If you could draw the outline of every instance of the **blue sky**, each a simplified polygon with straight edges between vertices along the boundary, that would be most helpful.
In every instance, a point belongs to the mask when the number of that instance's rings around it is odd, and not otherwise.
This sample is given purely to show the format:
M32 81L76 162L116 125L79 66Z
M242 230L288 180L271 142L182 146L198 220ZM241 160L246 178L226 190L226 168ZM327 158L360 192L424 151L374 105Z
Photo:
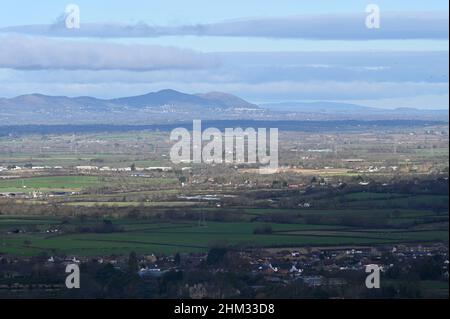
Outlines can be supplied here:
M339 1L259 0L233 1L177 0L155 1L134 0L120 1L103 0L45 1L2 1L0 15L0 96L8 97L35 92L54 95L113 97L145 93L170 87L190 93L213 91L223 91L236 94L257 103L302 100L308 101L323 100L354 102L372 106L390 108L397 107L448 108L448 0L412 1L386 0L375 1L347 0ZM78 4L81 12L81 29L70 33L59 25L65 6L70 3ZM365 6L370 3L378 4L381 11L381 28L377 30L365 29Z
M53 22L57 16L63 12L66 5L72 3L79 5L82 13L82 19L88 22L133 22L142 21L159 24L177 24L215 22L222 20L247 17L264 17L309 14L359 12L364 10L367 4L374 3L380 6L381 10L392 11L448 11L448 1L442 0L380 0L376 1L344 0L335 1L331 0L284 0L280 1L268 0L234 0L222 1L200 0L126 0L85 0L65 1L55 0L41 1L19 0L10 1L4 0L2 5L0 26L6 26L26 24L49 23Z

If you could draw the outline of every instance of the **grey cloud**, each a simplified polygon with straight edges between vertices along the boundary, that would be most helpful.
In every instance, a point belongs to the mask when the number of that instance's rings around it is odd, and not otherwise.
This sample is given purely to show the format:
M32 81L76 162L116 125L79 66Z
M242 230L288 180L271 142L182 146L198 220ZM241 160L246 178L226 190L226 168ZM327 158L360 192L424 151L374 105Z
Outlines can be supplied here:
M210 35L245 36L285 38L301 38L331 40L364 40L387 39L448 39L448 14L436 13L381 13L381 27L377 29L368 29L365 24L366 15L364 13L358 14L349 14L322 16L301 16L282 18L244 20L240 21L232 21L205 27L206 31Z
M151 81L195 82L228 83L232 82L251 83L259 83L285 81L302 82L327 80L332 81L401 82L425 82L436 83L449 81L448 62L448 52L440 51L431 52L385 51L375 52L274 52L218 53L202 55L207 59L220 62L213 68L182 69L184 68L170 69L142 70L138 72L126 69L116 70L106 69L71 69L64 71L53 69L44 69L33 71L26 69L22 71L17 70L14 74L19 81L28 80L63 82L67 81L80 83L87 82L114 82L119 81L133 83L143 83ZM9 75L9 82L14 79Z
M246 37L284 38L320 39L325 40L366 40L389 39L448 39L449 34L448 23L448 12L381 12L381 27L377 29L368 29L365 25L366 13L341 14L329 15L311 15L265 18L241 19L208 24L185 25L179 26L154 26L143 23L131 25L82 23L81 29L69 29L65 28L63 19L59 19L54 25L35 25L8 27L0 29L3 32L14 32L27 34L66 37L151 37L181 35Z
M69 70L51 69L23 70L11 69L0 69L0 97L8 84L19 87L23 84L39 83L42 87L62 85L70 92L74 87L93 88L99 85L115 87L112 91L107 90L101 94L114 94L123 88L124 96L127 90L134 91L144 87L156 89L172 88L187 92L222 91L232 92L255 101L262 100L332 99L375 98L407 97L417 94L448 94L448 52L386 52L316 52L240 53L214 53L220 63L216 68L204 69L163 69L136 72L132 70L90 69ZM29 93L30 87L22 93ZM63 95L65 90L59 90Z
M128 45L109 43L97 43L86 41L68 41L40 38L17 36L2 36L0 40L0 68L6 68L32 70L48 69L81 70L118 70L139 71L173 69L180 69L185 70L210 68L218 65L218 60L212 54L206 54L190 50L152 45Z

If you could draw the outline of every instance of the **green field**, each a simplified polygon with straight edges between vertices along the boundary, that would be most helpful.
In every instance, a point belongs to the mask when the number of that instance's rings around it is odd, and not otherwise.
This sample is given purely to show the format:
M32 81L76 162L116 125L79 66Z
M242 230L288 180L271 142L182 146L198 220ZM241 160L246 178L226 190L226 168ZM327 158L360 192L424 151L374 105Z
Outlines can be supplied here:
M56 191L60 190L71 191L79 191L85 188L99 186L102 182L99 177L91 176L53 176L51 177L42 177L22 178L18 178L6 180L0 180L0 192L30 192L34 190L49 191Z
M385 229L370 231L356 228L336 226L297 224L288 224L240 222L231 223L223 222L207 222L207 227L199 226L197 222L160 223L146 220L118 219L112 220L115 225L122 227L122 231L113 233L68 233L60 235L48 234L44 230L55 228L62 224L59 218L48 218L1 216L0 221L0 231L2 235L0 241L0 253L6 253L16 255L34 255L45 252L49 254L107 255L118 254L126 254L133 250L142 253L165 253L206 251L210 245L220 242L245 247L294 247L309 246L394 244L404 242L421 242L448 241L448 231L416 231ZM88 219L81 222L75 219L69 223L72 227L93 225L96 221ZM255 228L270 225L273 233L267 234L254 234ZM15 233L9 231L15 228L27 229L27 227L38 227L31 232Z
M133 188L144 186L173 185L177 183L177 180L173 178L145 178L141 179L129 177L122 178L116 177L105 177L78 175L68 175L64 176L35 177L7 179L0 180L0 192L25 192L40 191L44 192L57 191L70 191L77 192L91 188L98 188L108 186L117 186Z
M365 192L363 188L315 190L309 193L268 186L255 190L232 189L200 182L184 188L180 185L179 175L173 173L158 173L146 178L123 174L96 176L77 175L32 177L0 180L0 192L63 191L81 193L71 196L47 197L35 199L0 199L0 253L29 256L45 253L49 254L102 255L127 254L131 251L142 253L204 252L214 243L227 243L233 246L243 247L280 248L284 247L381 245L386 244L448 242L448 197L441 190L444 185L425 184L422 188L418 186L386 190L381 187ZM176 196L185 193L189 195L207 194L234 195L220 198L220 207L216 206L217 202L183 200ZM123 154L114 159L119 161L130 155ZM310 207L301 206L300 202L311 202ZM244 176L236 182L241 183L248 177ZM145 159L134 158L132 162L138 162ZM102 159L106 160L107 154L102 154Z
M218 242L241 247L289 247L415 243L448 242L448 195L418 195L356 192L346 194L343 202L327 197L315 200L317 204L328 208L251 208L231 207L224 209L213 206L198 207L199 202L179 201L82 201L75 201L72 197L57 203L62 211L54 210L56 216L48 217L33 213L27 216L7 214L7 207L0 216L0 253L29 256L43 253L54 254L97 255L126 254L132 251L143 253L206 252L210 246ZM114 182L105 178L81 176L29 178L26 182L27 188L77 189ZM98 231L105 219L109 220L115 228L108 231ZM0 189L13 188L18 181L1 181ZM167 183L171 181L160 179L144 180L149 183ZM133 209L139 209L140 213L131 218L128 214ZM29 211L50 204L43 203L38 206L30 206ZM62 213L63 207L73 209L66 212ZM142 182L130 178L129 183ZM207 225L199 218L202 214ZM77 217L70 214L77 211ZM49 232L57 228L59 232ZM263 233L260 229L270 229Z

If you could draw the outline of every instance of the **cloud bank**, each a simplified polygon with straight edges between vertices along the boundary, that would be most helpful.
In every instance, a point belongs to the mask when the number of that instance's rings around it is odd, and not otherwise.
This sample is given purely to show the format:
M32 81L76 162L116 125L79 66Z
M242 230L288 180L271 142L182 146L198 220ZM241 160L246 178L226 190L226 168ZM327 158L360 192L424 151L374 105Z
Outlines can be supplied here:
M172 69L186 70L211 68L217 66L218 62L213 55L201 53L191 50L153 45L130 45L107 43L100 43L84 41L65 41L43 38L16 36L2 36L0 40L0 68L7 68L29 70L52 69L75 70L117 70L140 71Z

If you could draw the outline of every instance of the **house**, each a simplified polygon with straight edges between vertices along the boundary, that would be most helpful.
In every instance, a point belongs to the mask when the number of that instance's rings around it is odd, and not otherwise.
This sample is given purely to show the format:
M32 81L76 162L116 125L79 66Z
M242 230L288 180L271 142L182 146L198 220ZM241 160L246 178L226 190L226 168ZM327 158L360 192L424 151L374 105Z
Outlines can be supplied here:
M30 169L35 170L43 170L47 167L41 166L34 166Z
M76 166L76 169L82 171L98 170L98 167L96 166Z
M295 274L301 274L303 271L303 269L299 268L295 265L292 265L292 266L289 271L290 273Z

